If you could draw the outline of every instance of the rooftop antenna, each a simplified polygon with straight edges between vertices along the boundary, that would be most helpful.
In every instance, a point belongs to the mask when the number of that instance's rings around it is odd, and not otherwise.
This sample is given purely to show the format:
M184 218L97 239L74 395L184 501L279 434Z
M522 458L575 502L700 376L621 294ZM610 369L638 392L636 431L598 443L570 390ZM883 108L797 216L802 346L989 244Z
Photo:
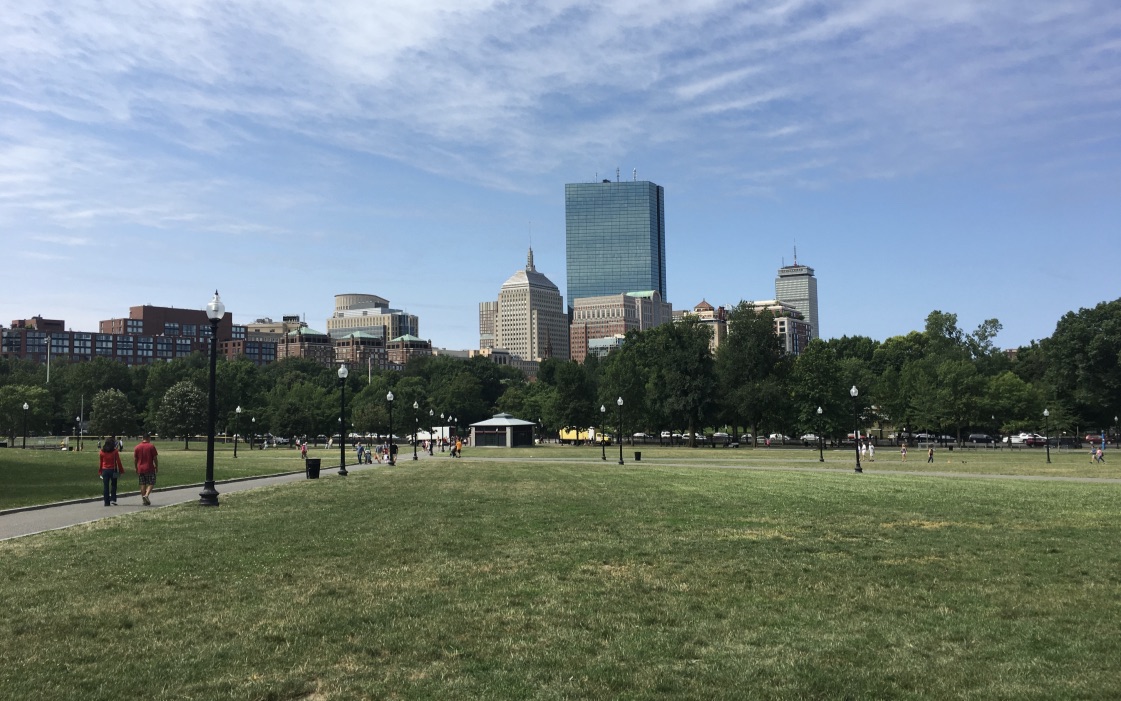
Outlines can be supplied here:
M796 238L794 241L794 265L797 266L797 253Z
M636 182L637 182L637 169L635 168L633 169L632 170L632 180Z
M620 169L621 168L617 167L616 172L616 182L620 182Z

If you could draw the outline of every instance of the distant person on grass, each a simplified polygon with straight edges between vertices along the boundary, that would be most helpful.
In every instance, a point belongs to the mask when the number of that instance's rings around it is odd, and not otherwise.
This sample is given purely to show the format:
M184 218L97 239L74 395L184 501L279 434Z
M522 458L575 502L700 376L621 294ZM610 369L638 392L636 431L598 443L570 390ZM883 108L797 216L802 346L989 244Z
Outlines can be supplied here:
M144 505L151 505L150 496L155 484L158 470L158 451L150 442L150 433L144 433L141 442L134 448L134 462L139 481L141 498Z
M123 471L123 466L114 436L109 438L101 447L99 454L99 476L103 482L103 493L104 503L106 507L117 504L117 483L118 477Z
M935 448L931 447L928 450L928 458L927 462L929 463L933 463L934 461L934 449Z

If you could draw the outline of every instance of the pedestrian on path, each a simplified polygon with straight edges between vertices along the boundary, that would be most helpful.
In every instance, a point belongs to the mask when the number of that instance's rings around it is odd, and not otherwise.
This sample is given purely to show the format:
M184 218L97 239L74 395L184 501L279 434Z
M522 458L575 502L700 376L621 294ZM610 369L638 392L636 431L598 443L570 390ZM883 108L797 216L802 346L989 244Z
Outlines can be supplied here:
M158 451L150 442L150 433L144 433L141 442L134 448L134 465L139 478L140 493L143 504L147 506L151 506L150 495L156 483L158 468Z
M99 452L99 475L103 482L103 490L104 506L117 505L117 483L119 475L123 472L123 466L114 436L109 438L102 446Z

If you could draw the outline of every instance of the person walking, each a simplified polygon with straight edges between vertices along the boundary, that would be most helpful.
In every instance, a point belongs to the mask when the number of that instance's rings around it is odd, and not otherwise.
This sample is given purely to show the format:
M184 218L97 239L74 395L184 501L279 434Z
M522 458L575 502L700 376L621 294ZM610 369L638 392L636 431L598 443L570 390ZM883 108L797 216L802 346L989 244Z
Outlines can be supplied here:
M875 447L874 443L870 442L868 444L868 458L869 462L875 462Z
M147 506L151 506L150 495L155 485L158 469L158 451L150 442L150 433L144 433L141 442L134 448L134 465L138 476L142 503Z
M103 492L104 506L117 505L117 485L118 477L123 471L123 466L114 436L105 441L99 451L99 475L103 483Z
M903 443L900 448L901 458L901 462L906 462L908 449L906 443Z
M461 438L457 437L455 443L455 457L460 458L462 457L462 451L463 443Z
M307 444L306 440L301 443L300 448L301 456L304 461L308 460L307 459L307 455L308 451Z
M928 450L928 458L927 463L933 463L934 461L934 449L932 445Z

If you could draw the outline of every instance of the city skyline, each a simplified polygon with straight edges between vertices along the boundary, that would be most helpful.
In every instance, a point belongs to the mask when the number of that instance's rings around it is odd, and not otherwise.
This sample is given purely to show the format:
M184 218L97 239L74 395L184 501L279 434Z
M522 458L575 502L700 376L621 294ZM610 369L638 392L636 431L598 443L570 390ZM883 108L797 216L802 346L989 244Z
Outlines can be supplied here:
M918 329L933 309L954 313L967 331L993 316L1005 326L994 342L1008 349L1050 335L1062 314L1121 296L1110 272L1121 265L1116 223L1121 220L1121 138L1115 126L1121 109L1121 9L1106 0L961 3L779 0L600 6L563 0L526 7L481 1L457 5L396 0L374 6L344 0L326 7L294 1L237 7L205 0L188 5L27 6L0 16L0 227L6 261L2 321L42 315L84 332L138 304L203 309L216 287L239 324L296 313L321 328L337 294L366 289L422 320L422 336L442 348L473 348L478 342L478 300L489 299L520 257L493 254L534 248L538 270L554 281L566 280L563 184L638 179L664 187L668 299L678 308L770 298L775 270L797 257L820 281L821 336L865 335L879 340Z

